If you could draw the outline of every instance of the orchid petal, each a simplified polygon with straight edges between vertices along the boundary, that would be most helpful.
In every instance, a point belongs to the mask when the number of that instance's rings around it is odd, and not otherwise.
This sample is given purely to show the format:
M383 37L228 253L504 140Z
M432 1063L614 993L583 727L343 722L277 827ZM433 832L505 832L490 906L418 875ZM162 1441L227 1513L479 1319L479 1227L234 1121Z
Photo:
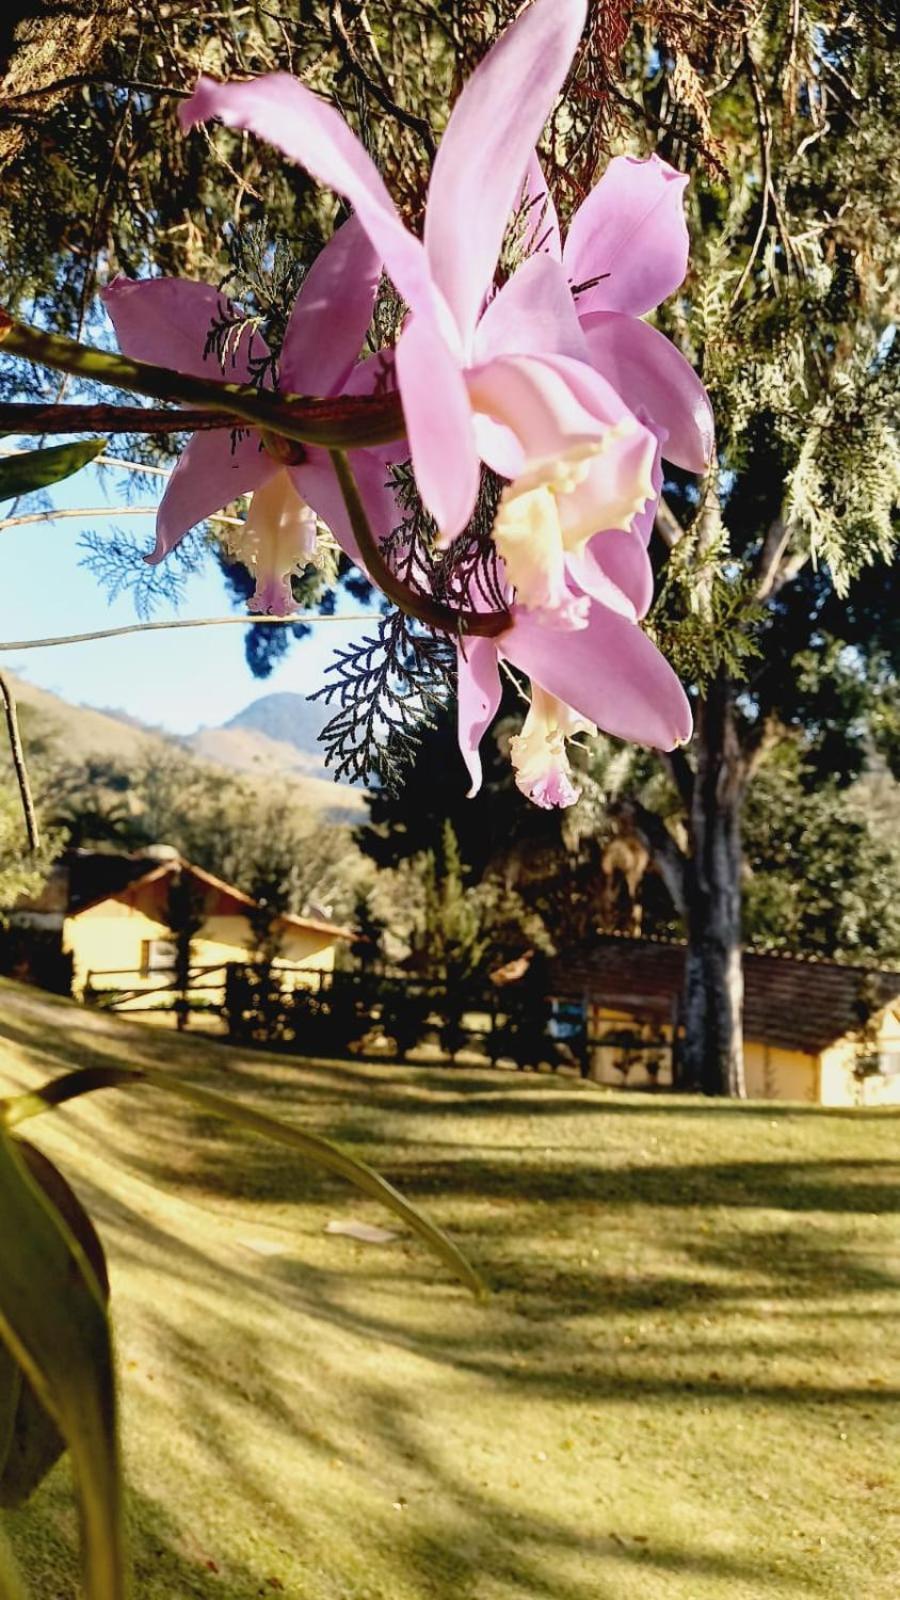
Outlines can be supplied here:
M563 267L547 255L533 255L519 267L489 304L481 317L474 337L474 359L479 364L499 355L559 355L582 360L589 360L586 346Z
M470 798L479 792L482 782L482 767L479 752L481 739L497 713L502 693L496 645L488 638L473 635L458 647L458 733L460 749L471 778Z
M193 94L178 111L183 131L217 117L228 126L250 130L348 200L400 294L413 310L439 322L448 341L456 338L455 323L435 287L422 243L404 227L382 178L370 156L339 113L288 73L271 73L243 83L221 84L201 75Z
M525 615L517 614L512 627L496 641L501 654L535 681L612 736L666 751L689 740L692 729L690 706L683 689L668 663L640 628L605 607L593 602L587 629L563 633L542 626Z
M613 312L593 312L581 319L591 364L612 384L632 411L644 410L650 422L666 430L665 459L687 470L702 474L708 465L714 445L714 419L707 391L691 366L674 344L654 327L631 316Z
M579 314L597 310L625 312L638 316L656 307L679 287L686 275L689 243L683 210L683 191L689 179L653 154L644 161L630 156L616 156L572 219L562 258L573 288L599 280L575 295Z
M466 350L493 276L507 224L517 205L534 147L566 76L585 21L585 0L535 0L490 50L466 84L453 109L435 161L429 191L425 227L425 246L432 272L454 314Z
M532 356L497 356L483 365L471 368L466 375L469 395L473 408L514 431L528 459L542 459L556 454L573 444L597 437L601 426L611 427L628 419L634 420L624 402L609 383L585 363L563 357L543 358Z
M525 468L503 494L507 504L539 487L548 487L557 501L559 534L566 550L575 552L597 531L612 527L629 528L653 494L651 473L657 450L657 437L630 412L610 385L586 364L568 358L500 357L467 374L472 406L513 431L527 456Z
M516 786L534 803L544 809L572 806L580 797L581 792L575 782L566 747L566 739L584 731L594 736L597 730L594 724L579 716L571 706L549 693L536 683L532 683L531 704L520 733L510 740L510 758L516 774Z
M358 218L353 216L338 229L315 260L298 293L287 327L281 353L279 387L285 392L326 396L338 393L357 360L370 323L381 274L381 262Z
M477 412L472 415L477 452L481 461L502 478L513 479L525 468L525 454L514 433L507 427L494 421L483 413Z
M164 365L182 374L209 379L243 383L251 380L251 364L261 363L267 355L266 342L256 333L243 332L239 338L230 340L224 364L215 353L203 354L213 322L234 317L234 306L230 300L207 284L176 278L129 279L119 275L100 293L115 330L120 350L130 358Z
M632 531L613 529L596 534L581 552L570 553L567 557L567 570L570 577L583 592L633 621L639 620L645 616L653 597L653 571L645 546L639 535Z
M327 452L310 448L305 462L288 470L298 493L313 509L345 553L361 570L365 568L338 481ZM373 535L380 542L396 527L402 517L388 482L388 469L376 453L361 450L350 453L349 460Z
M159 562L174 549L189 530L240 496L257 490L279 470L279 466L261 447L257 433L242 434L232 449L232 436L226 428L193 434L171 474L157 514L155 549L147 559L152 564Z
M650 428L658 439L650 476L652 493L643 510L633 520L630 531L638 537L646 550L649 545L654 530L658 508L663 486L662 452L666 444L666 435L664 430L651 425L641 409L637 413L639 420Z
M479 484L479 469L471 411L462 370L445 342L423 318L409 318L396 346L396 365L415 477L423 501L436 520L442 541L452 539L464 528L474 510Z
M560 612L560 626L564 615L574 626L581 625L577 608L573 613L566 578L566 563L557 501L550 484L541 483L518 492L515 484L506 489L501 497L493 529L494 546L503 563L508 581L515 586L519 603L531 610Z
M541 253L558 262L562 260L562 250L560 228L555 206L538 157L536 152L532 152L526 175L522 199L519 210L523 220L521 247L523 254Z
M386 347L356 362L336 392L342 395L380 394L397 391L394 349ZM396 442L391 440L392 449Z
M283 616L296 610L290 580L292 573L302 573L315 551L317 540L317 521L315 512L299 495L288 471L283 468L271 477L252 497L243 529L228 538L228 545L256 579L256 589L247 606L250 612Z

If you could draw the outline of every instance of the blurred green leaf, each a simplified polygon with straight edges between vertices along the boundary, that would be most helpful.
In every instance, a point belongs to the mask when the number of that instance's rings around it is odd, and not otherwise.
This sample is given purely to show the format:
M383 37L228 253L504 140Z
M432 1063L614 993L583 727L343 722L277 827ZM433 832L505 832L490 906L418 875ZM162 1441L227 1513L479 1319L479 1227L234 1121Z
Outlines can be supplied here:
M23 1584L14 1557L0 1528L0 1600L28 1600L27 1592Z
M13 1435L14 1424L21 1390L21 1371L10 1350L4 1345L0 1343L0 1504L3 1504L3 1483L6 1465L9 1458Z
M65 1439L9 1352L0 1345L0 1507L17 1508L26 1502L66 1448ZM20 1139L16 1147L34 1179L70 1229L84 1252L99 1284L104 1301L108 1300L108 1278L102 1246L90 1219L69 1185L52 1163L33 1146ZM10 1410L8 1418L9 1429L4 1450L4 1393ZM6 1391L4 1385L7 1361L10 1366L11 1380Z
M51 447L0 458L0 502L47 487L76 473L106 449L108 441L102 438Z
M111 1338L102 1289L87 1253L53 1197L31 1171L24 1147L0 1128L0 1336L15 1358L35 1396L71 1449L78 1485L82 1521L85 1600L124 1600L126 1587L115 1389ZM34 1162L46 1174L47 1163Z
M153 1069L133 1069L116 1067L81 1069L50 1081L38 1090L0 1101L0 1125L9 1128L68 1101L101 1088L121 1087L143 1081L257 1135L294 1149L314 1164L340 1176L396 1214L442 1259L456 1277L480 1299L487 1291L484 1282L450 1237L372 1168L320 1136L292 1126L219 1095Z

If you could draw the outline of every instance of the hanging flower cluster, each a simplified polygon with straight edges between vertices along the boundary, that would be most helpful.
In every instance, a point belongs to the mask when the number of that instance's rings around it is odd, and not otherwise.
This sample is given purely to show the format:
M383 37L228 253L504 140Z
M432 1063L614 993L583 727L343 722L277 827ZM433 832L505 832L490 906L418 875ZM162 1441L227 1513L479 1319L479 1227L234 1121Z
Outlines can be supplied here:
M585 21L585 0L533 0L473 73L453 109L432 172L422 239L407 231L372 160L338 112L287 73L226 85L203 78L180 112L185 129L214 118L267 140L350 203L354 215L334 234L303 282L288 325L277 375L278 394L365 395L389 377L401 398L406 440L348 453L358 495L356 519L329 452L311 447L294 452L265 435L195 434L172 475L160 509L154 560L162 559L193 526L239 495L252 494L241 555L257 578L253 608L280 612L290 604L290 574L304 567L322 521L350 558L367 567L357 536L360 506L378 551L400 519L391 483L390 465L411 458L420 497L436 523L438 546L448 549L470 523L484 467L504 480L491 538L509 619L491 633L458 629L459 739L475 793L481 781L479 742L499 709L501 660L528 674L532 708L510 750L520 789L543 807L570 805L578 796L565 747L571 734L594 729L665 750L689 739L692 717L683 688L640 626L653 594L648 545L662 482L661 458L699 474L708 463L714 438L706 390L676 347L641 318L680 286L688 264L682 176L658 158L616 157L572 219L565 242L534 149L571 63ZM105 292L122 351L195 374L204 372L205 331L228 306L212 288L180 280L116 281ZM397 346L360 359L383 270L406 306ZM234 350L229 378L246 382L268 353L257 334ZM494 284L509 227L517 226L520 263L498 290ZM474 582L465 602L470 616L492 607Z

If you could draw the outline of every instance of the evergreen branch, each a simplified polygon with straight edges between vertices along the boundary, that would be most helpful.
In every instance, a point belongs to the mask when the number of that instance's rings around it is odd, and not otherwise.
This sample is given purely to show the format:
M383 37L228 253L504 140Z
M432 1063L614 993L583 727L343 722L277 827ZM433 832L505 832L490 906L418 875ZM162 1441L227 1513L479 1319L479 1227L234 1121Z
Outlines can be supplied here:
M234 420L303 444L341 449L384 443L405 435L400 398L396 393L322 400L293 395L270 397L246 386L196 378L155 365L102 351L14 320L0 308L0 348L3 352L111 387L192 405L197 404L217 411L234 424ZM135 432L140 432L139 411L135 411Z
M115 530L111 536L90 528L78 541L78 548L84 553L80 562L105 590L110 605L123 593L131 592L137 617L142 621L148 621L155 606L165 602L177 610L183 600L187 578L200 570L206 551L205 542L195 533L190 533L180 541L167 561L152 565L146 562L146 547L134 536Z
M409 617L397 608L379 620L377 633L336 651L335 661L328 668L334 679L310 697L330 703L338 698L340 708L318 735L326 750L326 764L334 767L335 777L362 783L373 779L389 792L397 792L418 751L423 733L434 726L437 711L447 702L452 686L452 655L444 638L412 631Z

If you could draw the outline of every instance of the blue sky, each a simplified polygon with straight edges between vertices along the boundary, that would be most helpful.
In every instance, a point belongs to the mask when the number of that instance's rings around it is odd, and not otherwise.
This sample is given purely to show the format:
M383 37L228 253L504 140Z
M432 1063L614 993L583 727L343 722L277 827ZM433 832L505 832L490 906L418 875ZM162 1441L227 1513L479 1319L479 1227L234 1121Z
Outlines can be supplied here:
M181 733L225 721L255 697L274 691L310 692L321 685L335 645L359 636L369 625L365 620L347 624L325 621L315 624L312 637L293 644L286 660L267 680L254 679L245 665L241 628L229 627L165 632L49 648L0 652L0 665L77 703L125 711L143 721ZM79 536L89 527L111 532L117 526L146 538L148 549L152 544L153 516L79 520L73 517L1 530L4 581L0 593L0 641L81 632L136 622L133 600L127 593L110 604L95 578L80 565ZM152 505L160 490L122 493L124 473L87 469L49 491L55 507L77 508L110 505ZM219 572L212 561L190 581L179 612L161 605L153 618L224 615L232 611ZM349 598L338 606L342 613L360 613L360 604ZM0 522L10 509L8 502L0 508ZM19 505L18 511L33 509L33 501Z

